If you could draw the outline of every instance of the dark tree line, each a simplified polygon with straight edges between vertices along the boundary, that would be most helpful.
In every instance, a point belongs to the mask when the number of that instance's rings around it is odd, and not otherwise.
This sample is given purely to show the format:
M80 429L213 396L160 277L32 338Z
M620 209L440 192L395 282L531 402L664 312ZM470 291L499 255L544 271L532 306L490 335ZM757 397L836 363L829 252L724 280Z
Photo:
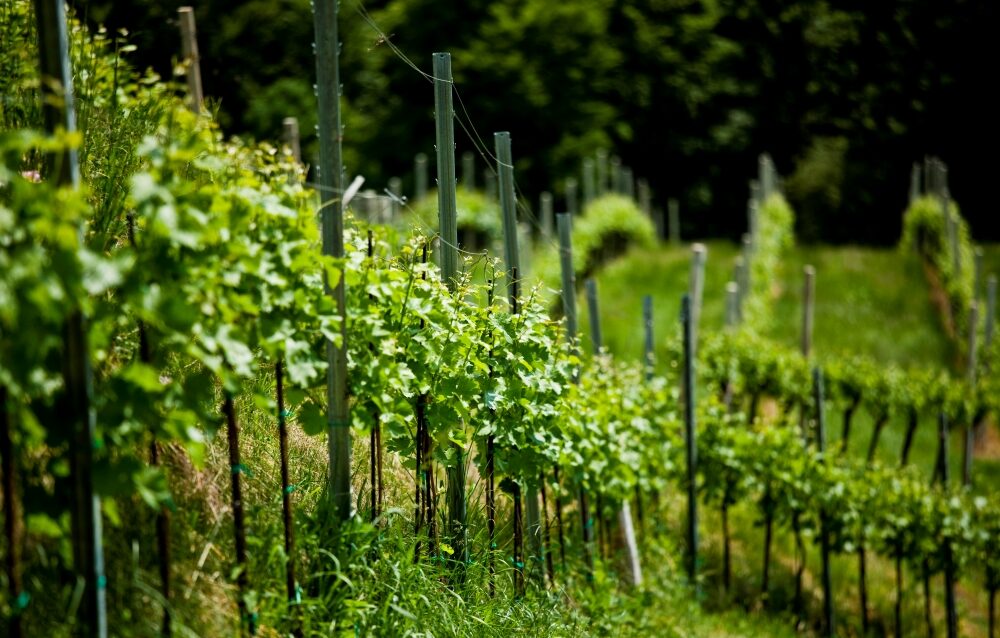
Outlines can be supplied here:
M491 153L493 130L511 130L519 185L529 198L543 189L561 190L561 178L578 171L581 157L603 146L650 181L661 206L669 195L681 198L688 233L735 236L744 231L747 184L759 152L767 149L775 159L799 216L799 236L808 241L893 243L898 239L912 161L934 153L949 163L951 188L978 238L1000 238L1000 225L994 224L990 154L1000 146L1000 127L988 97L1000 51L991 33L1000 12L992 0L878 0L450 0L343 0L341 10L344 36L345 156L349 172L363 174L377 187L395 174L408 179L415 152L433 153L433 100L429 82L396 55L390 42L427 73L432 51L451 50L461 101L455 105L466 124L465 110ZM187 2L195 5L207 94L216 100L223 125L231 132L276 139L283 116L299 116L308 159L314 135L312 28L309 0L74 0L75 8L91 22L129 30L128 39L139 47L132 60L169 76L178 48L176 7ZM474 150L459 126L459 151ZM380 34L360 15L363 8L379 26Z

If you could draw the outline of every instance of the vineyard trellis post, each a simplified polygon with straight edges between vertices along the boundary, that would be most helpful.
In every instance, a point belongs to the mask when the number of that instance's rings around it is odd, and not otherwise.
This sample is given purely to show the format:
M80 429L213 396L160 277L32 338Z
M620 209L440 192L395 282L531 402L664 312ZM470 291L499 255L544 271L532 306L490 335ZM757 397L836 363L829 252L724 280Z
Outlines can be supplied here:
M561 280L561 298L567 338L574 354L579 356L578 328L576 300L576 284L572 250L572 217L568 214L560 214L556 216L559 243ZM578 497L579 511L581 519L581 535L583 543L583 552L588 581L593 579L593 529L586 490L581 485ZM576 369L573 376L574 383L579 383L579 370Z
M692 262L690 276L691 315L692 333L692 344L697 353L698 335L704 287L704 278L707 249L704 244L697 243L692 246Z
M12 438L12 424L8 402L8 389L0 384L0 470L2 470L2 490L4 525L4 534L6 545L4 567L11 610L7 622L10 638L23 638L21 619L26 603L23 587L21 557L21 535L20 500L17 493L13 443Z
M181 35L183 61L188 91L188 106L191 111L197 114L202 112L204 99L200 68L200 59L197 42L195 17L193 8L188 6L178 8L178 13Z
M579 214L578 187L578 183L576 179L571 176L564 181L564 193L566 205L565 209L571 216L575 216Z
M729 328L733 328L737 326L738 322L738 317L739 291L738 284L734 281L729 281L726 285L726 306L725 325Z
M607 151L603 149L598 149L595 154L596 178L596 195L599 197L609 192L610 188L609 163L609 159Z
M624 194L623 174L622 173L623 168L621 158L616 155L611 155L608 161L608 176L609 186L607 191L617 194Z
M921 189L921 168L919 162L914 162L911 169L909 199L910 206L920 197Z
M585 158L582 162L583 198L584 207L590 204L597 197L596 174L596 167L593 158Z
M636 200L636 184L633 169L630 167L626 166L622 168L623 194L631 200Z
M743 303L746 296L747 292L744 286L744 272L745 264L742 256L738 255L734 258L733 275L733 280L735 284L736 300L736 324L741 323L743 314Z
M415 155L414 160L414 197L415 201L419 201L425 198L428 192L428 182L429 178L428 171L428 158L425 153L421 152Z
M820 538L822 569L822 575L824 630L824 635L830 638L834 635L834 611L830 556L829 538L825 512L820 512ZM816 440L820 462L826 462L826 429L825 424L823 375L820 367L816 365L813 369L813 385L816 425Z
M301 144L300 139L299 124L296 117L287 117L283 119L282 137L283 142L288 148L295 163L300 164L302 160L301 155Z
M687 569L689 581L699 596L699 589L697 569L698 561L698 525L696 477L697 469L697 461L695 409L694 364L694 335L690 296L686 294L682 297L681 312L681 319L683 334L683 382L687 496L688 505L687 524Z
M82 596L77 610L86 635L101 638L107 637L106 585L100 497L94 490L93 455L96 425L93 401L93 375L87 338L86 318L80 308L74 308L67 321L64 334L65 352L63 364L64 394L60 399L60 419L71 443L70 470L71 493L67 500L72 503L71 520L73 545L73 568L82 581ZM46 132L52 134L60 130L72 134L77 130L65 8L62 0L35 0L43 113ZM79 155L75 149L65 148L49 159L49 170L57 170L53 178L58 185L78 189L80 185ZM77 243L83 244L83 226L78 229Z
M470 151L466 151L461 155L462 177L462 187L468 192L474 191L475 187L475 155Z
M969 307L969 314L967 366L967 381L970 393L974 393L977 381L978 345L979 304L974 298ZM974 437L975 415L969 414L970 421L965 424L964 431L963 464L962 485L967 487L971 485L974 455Z
M958 634L957 627L958 623L955 593L955 567L953 557L953 549L950 539L946 538L942 546L944 574L946 618L946 632L947 638L957 638ZM948 493L950 478L950 467L948 451L949 424L947 415L942 411L939 416L939 442L943 451L940 468L941 472L940 476L943 490Z
M994 275L990 275L987 280L987 302L986 321L984 333L984 348L989 349L992 343L995 327L996 301L997 297L997 277Z
M652 207L652 195L648 180L641 178L637 180L637 195L639 206L642 211L648 218L652 219L653 214Z
M157 551L161 584L161 594L163 598L163 617L161 625L161 636L168 636L172 635L171 581L170 509L165 505L161 505L157 513L156 522ZM152 364L152 356L147 327L140 319L137 323L139 357L141 362L145 364ZM151 438L149 445L149 457L151 466L156 467L160 466L159 457L159 443L155 434ZM128 240L133 252L137 250L135 230L135 215L129 213L127 227Z
M618 514L619 524L626 548L629 570L630 581L633 586L639 586L642 582L641 568L629 501L626 497L622 501ZM585 283L594 356L599 356L603 348L603 344L599 313L599 304L596 281L588 278ZM602 512L598 511L598 516L602 516Z
M452 294L456 292L458 273L457 207L452 68L450 52L437 52L432 55L434 77L436 129L438 205L439 209L440 263L443 280ZM446 468L449 532L455 559L463 570L468 561L465 449L459 444L453 443L454 463Z
M815 301L815 278L816 272L814 267L807 264L804 269L803 304L803 322L801 342L801 351L803 356L807 359L811 356L813 333L815 311L814 307Z
M546 191L541 193L539 201L540 217L543 237L546 239L552 238L554 227L553 197L550 192Z
M679 201L675 198L669 198L667 203L668 213L668 224L669 242L673 245L679 245L681 241L680 222L680 216Z
M318 180L321 206L323 254L339 259L344 258L343 221L344 170L342 160L342 127L341 123L338 20L339 0L314 0L313 5L314 20L320 162ZM328 339L326 343L327 367L327 419L329 464L328 485L330 502L339 523L352 517L351 478L351 437L347 398L347 341L346 320L340 322L341 341L339 345ZM345 279L341 277L332 285L328 278L325 283L326 292L334 298L337 314L346 317Z

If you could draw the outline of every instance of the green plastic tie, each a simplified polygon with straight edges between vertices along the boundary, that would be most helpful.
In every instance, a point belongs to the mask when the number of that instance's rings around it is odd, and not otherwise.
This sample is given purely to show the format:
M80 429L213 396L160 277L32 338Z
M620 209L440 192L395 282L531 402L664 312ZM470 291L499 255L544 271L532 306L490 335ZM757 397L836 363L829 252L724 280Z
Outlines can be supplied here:
M96 451L101 449L104 447L104 443L102 439L96 436L92 441L92 449Z
M297 485L293 483L294 484L290 484L283 489L285 490L283 490L285 494L290 494L296 489Z
M18 595L13 606L14 608L14 613L16 614L26 609L29 603L31 598L30 593L26 591L21 591Z
M243 474L252 478L253 474L246 465L242 464L239 464L231 466L231 475Z
M594 524L594 520L591 516L591 518L589 518L585 525L586 528L593 528Z
M96 585L99 590L104 590L107 586L107 581L106 576L102 574L96 578Z
M493 550L497 549L498 545L494 542L490 544L490 549Z
M280 412L279 415L284 418L290 418L294 416L294 413L290 410L285 409Z
M327 422L328 427L335 428L345 427L349 428L352 424L352 421L349 417L348 419L329 419Z

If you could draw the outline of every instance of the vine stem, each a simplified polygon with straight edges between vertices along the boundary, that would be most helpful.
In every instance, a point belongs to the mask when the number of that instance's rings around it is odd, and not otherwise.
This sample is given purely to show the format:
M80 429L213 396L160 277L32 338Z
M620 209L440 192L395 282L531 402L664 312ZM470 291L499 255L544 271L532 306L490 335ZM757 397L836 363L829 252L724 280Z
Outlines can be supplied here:
M10 638L22 638L23 634L21 620L22 610L18 606L22 597L22 586L20 556L20 529L19 506L16 488L11 423L8 402L8 389L4 386L0 386L0 466L3 472L2 479L2 487L4 522L4 532L6 544L5 569L10 600L13 610L8 619L8 629Z
M286 560L286 594L289 607L292 611L296 602L295 554L294 529L291 494L293 487L290 482L288 455L288 439L283 381L283 359L279 357L275 364L276 395L278 418L280 465L282 492L282 508L284 532L284 540ZM298 620L293 611L292 626L292 634L297 637L301 635L301 629L298 625Z
M247 569L246 538L241 480L243 469L240 458L239 441L239 430L232 393L225 391L223 410L227 424L227 432L231 478L231 500L233 512L234 535L237 569L238 601L241 629L245 622L251 636L256 634L256 621L253 614L248 613L246 598L249 582Z

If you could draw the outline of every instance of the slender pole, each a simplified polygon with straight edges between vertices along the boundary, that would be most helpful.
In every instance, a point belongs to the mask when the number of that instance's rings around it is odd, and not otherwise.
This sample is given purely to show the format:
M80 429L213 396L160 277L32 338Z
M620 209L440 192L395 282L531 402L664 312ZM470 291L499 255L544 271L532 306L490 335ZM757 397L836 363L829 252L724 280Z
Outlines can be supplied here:
M652 218L652 193L648 181L645 179L641 178L637 180L637 187L638 199L640 208L646 216Z
M600 149L595 152L596 178L597 176L596 192L598 196L605 195L610 189L609 160L607 151Z
M967 378L970 393L974 393L977 382L978 351L977 346L978 342L979 306L978 302L974 299L971 304L969 310ZM974 454L974 422L970 420L965 426L964 437L963 471L962 480L963 486L970 486L972 482L972 477Z
M734 281L729 281L726 285L726 326L732 328L738 324L738 317L739 291L738 284Z
M342 139L339 68L338 0L315 0L313 4L315 28L315 51L317 71L318 127L320 147L320 168L318 181L321 199L323 255L344 258L343 227L343 206L344 180L341 143ZM352 517L351 476L351 437L347 395L347 339L346 322L340 321L341 342L340 346L327 339L327 415L329 470L328 479L329 498L337 520L343 522ZM334 298L337 314L342 317L346 316L344 277L340 277L334 288L327 279L325 286L327 293Z
M909 200L911 206L920 197L921 189L921 168L919 162L914 162L911 169Z
M633 171L630 167L624 166L621 170L622 191L624 195L630 199L635 200L636 198L636 184Z
M585 282L585 288L588 307L588 314L590 325L591 337L593 352L595 356L599 354L603 347L603 340L600 322L596 281L589 277Z
M815 268L808 264L804 269L803 306L803 317L801 347L802 353L804 357L808 358L811 353L813 336L815 292Z
M692 246L692 261L690 277L691 317L693 344L696 352L704 286L704 278L707 249L704 244L697 243Z
M76 307L65 324L63 370L65 393L60 400L60 419L71 443L70 461L71 491L66 500L72 503L71 521L73 541L73 566L83 585L82 597L78 609L81 629L86 635L104 638L107 634L106 594L100 497L94 491L92 463L96 425L93 404L93 376L87 339L86 316ZM35 0L42 105L46 132L51 134L60 130L71 134L77 132L64 0ZM47 168L58 185L79 189L80 174L77 150L67 148L51 156ZM82 245L84 228L79 227L77 241Z
M462 175L462 185L465 190L470 192L475 189L475 159L474 154L470 151L466 151L461 155Z
M170 603L171 592L170 511L166 506L161 505L158 512L156 521L157 551L161 584L161 593L164 602L163 617L161 628L161 636L168 636L172 635L172 615ZM152 354L146 324L140 320L137 324L140 362L147 364L152 363ZM159 457L159 446L155 433L150 440L149 449L150 466L156 467L160 466ZM137 250L135 230L135 215L128 215L127 231L129 243L133 250Z
M583 198L584 207L588 206L597 197L596 170L594 160L590 158L585 158L582 163L583 194Z
M568 214L557 214L556 219L560 250L561 284L561 294L563 313L565 320L567 338L574 353L578 355L578 333L575 273L573 265L572 246L572 217ZM592 523L590 518L587 494L581 486L578 498L583 544L583 551L587 572L586 576L589 581L593 578ZM578 370L573 375L573 383L579 383Z
M668 224L669 240L671 244L676 245L680 244L681 240L680 225L680 218L679 203L676 198L668 198Z
M684 366L683 371L683 385L685 429L687 494L688 500L687 533L687 567L689 582L695 587L697 592L699 588L697 571L698 557L698 528L696 476L697 470L697 459L695 413L694 358L694 331L690 296L686 294L682 297L681 318L683 329Z
M987 298L986 321L984 335L984 346L987 350L991 346L995 329L995 322L997 291L997 277L991 274L987 279Z
M452 294L456 292L458 273L457 207L452 69L450 52L437 52L432 55L434 76L439 224L442 278ZM465 451L461 445L453 444L454 460L446 469L448 481L447 494L450 538L454 552L453 556L463 569L468 562Z
M948 638L957 638L957 615L955 593L955 568L951 541L946 539L943 545L943 553L945 588L946 624ZM941 472L942 488L947 492L949 488L950 475L948 453L948 445L949 423L946 415L943 411L939 417L939 437L941 449L943 453L941 460Z
M513 165L509 132L495 132L494 137L498 168L500 192L500 201L503 225L504 243L504 254L508 272L512 272L515 268L520 272L520 260L517 237L516 205L513 174ZM513 277L508 277L508 293L512 309L516 304L516 282Z
M578 184L575 178L570 177L565 180L565 190L566 210L570 215L575 216L579 214L578 189Z
M824 636L830 637L834 636L834 610L830 558L830 547L827 526L827 512L820 512L820 537L822 568L823 603L824 625ZM813 387L815 403L816 433L817 446L821 461L825 460L826 444L826 437L823 377L821 369L817 366L813 368Z
M611 155L608 161L608 186L607 191L620 194L624 194L624 190L621 159L617 156Z
M255 614L249 613L246 599L249 583L246 536L241 481L241 474L245 471L240 459L239 440L239 429L232 395L227 391L225 395L223 410L227 425L227 433L231 479L231 504L233 512L235 554L237 576L238 598L237 602L239 611L241 632L245 624L251 636L256 633L256 623Z
M2 490L4 525L4 534L6 542L6 552L4 564L11 612L7 622L10 638L22 638L23 634L21 619L27 601L24 596L21 566L21 537L20 508L15 479L16 474L12 436L12 427L8 402L8 389L4 386L0 386L0 469L2 469Z
M551 193L546 191L541 193L539 201L540 209L540 218L543 236L549 239L553 234L554 226L553 197Z
M203 109L203 93L200 68L200 59L197 42L195 18L193 8L188 6L178 8L182 45L182 52L188 90L188 105L190 110L195 113L201 113Z
M286 117L283 121L283 133L282 135L284 144L288 147L293 159L297 163L301 163L301 146L298 120L294 117Z
M284 541L286 564L286 596L289 607L293 607L297 602L297 588L295 574L295 554L294 527L291 494L295 486L291 484L289 475L287 417L284 394L284 367L281 357L275 362L276 399L277 404L281 482L282 488L282 506L284 533ZM293 634L302 635L297 625L293 629Z
M415 200L420 201L426 197L428 190L428 159L426 154L421 152L416 155L414 159L415 191Z
M653 376L655 363L655 345L653 329L653 300L651 295L645 295L643 298L643 317L644 339L644 346L645 352L644 359L646 370L646 381L651 381Z

